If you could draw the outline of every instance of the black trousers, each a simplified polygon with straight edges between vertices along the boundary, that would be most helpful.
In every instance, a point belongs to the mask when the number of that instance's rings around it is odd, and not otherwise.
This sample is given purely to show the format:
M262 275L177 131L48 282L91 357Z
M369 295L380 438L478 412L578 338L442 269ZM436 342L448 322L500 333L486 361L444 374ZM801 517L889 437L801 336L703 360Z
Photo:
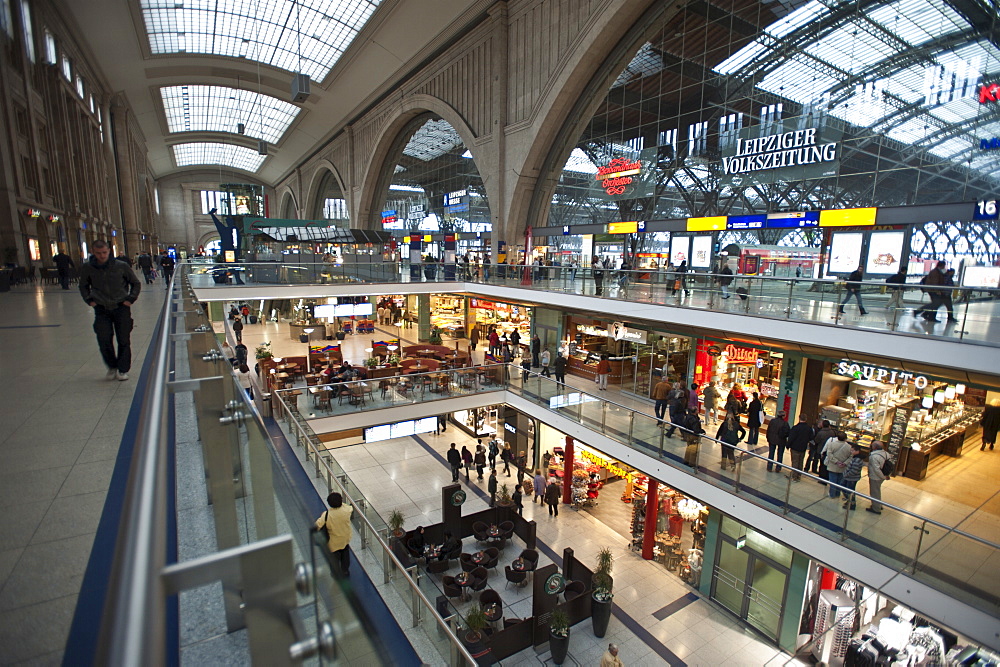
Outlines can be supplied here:
M99 305L94 307L95 317L93 328L96 334L99 348L105 364L109 369L114 369L126 374L131 368L131 358L130 335L133 325L130 307L121 305L111 310ZM117 353L115 347L117 341Z
M333 561L331 574L336 578L345 578L349 576L350 562L350 551L348 546L344 548L331 553Z
M555 375L556 381L560 383L561 384L565 384L565 372L561 372L557 371Z

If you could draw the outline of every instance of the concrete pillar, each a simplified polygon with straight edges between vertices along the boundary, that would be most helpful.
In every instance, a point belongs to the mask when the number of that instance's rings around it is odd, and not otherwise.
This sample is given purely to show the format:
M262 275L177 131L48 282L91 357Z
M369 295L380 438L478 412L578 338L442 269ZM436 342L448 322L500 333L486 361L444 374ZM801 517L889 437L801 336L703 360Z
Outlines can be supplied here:
M642 549L642 558L648 560L652 560L654 556L655 540L657 522L658 504L658 482L649 477L647 492L645 500L646 506L646 511L644 525Z

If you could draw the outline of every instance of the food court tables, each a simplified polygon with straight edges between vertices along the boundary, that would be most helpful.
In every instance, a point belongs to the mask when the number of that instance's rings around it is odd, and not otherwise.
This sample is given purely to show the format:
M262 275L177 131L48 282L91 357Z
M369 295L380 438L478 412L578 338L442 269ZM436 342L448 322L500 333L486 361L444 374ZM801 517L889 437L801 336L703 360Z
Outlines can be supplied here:
M502 618L503 612L502 604L493 602L486 605L483 610L487 621L492 625L498 622Z
M484 565L489 559L489 555L485 551L481 550L472 554L471 560L478 565Z
M424 548L424 556L427 561L434 559L438 559L441 554L443 545L426 544Z
M462 590L462 600L467 601L470 599L469 588L475 579L467 572L463 572L455 576L455 582Z

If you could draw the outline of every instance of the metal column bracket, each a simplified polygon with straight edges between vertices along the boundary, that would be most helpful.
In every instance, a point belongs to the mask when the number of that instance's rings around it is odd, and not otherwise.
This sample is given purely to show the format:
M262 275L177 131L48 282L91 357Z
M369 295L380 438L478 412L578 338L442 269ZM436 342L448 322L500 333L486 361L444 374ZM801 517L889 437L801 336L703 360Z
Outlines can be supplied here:
M220 361L224 359L223 355L217 350L214 349L200 356L202 360L208 362L216 362Z
M211 377L193 378L183 380L167 381L167 386L170 391L174 393L199 390L202 382L214 380L223 380L222 376L209 376Z
M319 654L328 661L333 661L336 657L336 641L333 626L329 621L324 621L320 624L318 636L294 643L289 648L289 656L294 663L299 663L306 659Z

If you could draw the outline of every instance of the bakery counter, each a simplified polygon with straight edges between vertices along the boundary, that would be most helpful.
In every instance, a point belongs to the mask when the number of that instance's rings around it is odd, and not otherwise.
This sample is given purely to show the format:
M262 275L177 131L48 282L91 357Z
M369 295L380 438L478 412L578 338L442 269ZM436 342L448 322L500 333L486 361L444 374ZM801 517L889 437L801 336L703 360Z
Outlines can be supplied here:
M915 480L923 480L926 476L930 462L941 454L956 457L961 456L968 432L976 430L979 419L979 415L970 415L959 420L935 434L919 442L918 448L908 447L901 450L898 473Z

